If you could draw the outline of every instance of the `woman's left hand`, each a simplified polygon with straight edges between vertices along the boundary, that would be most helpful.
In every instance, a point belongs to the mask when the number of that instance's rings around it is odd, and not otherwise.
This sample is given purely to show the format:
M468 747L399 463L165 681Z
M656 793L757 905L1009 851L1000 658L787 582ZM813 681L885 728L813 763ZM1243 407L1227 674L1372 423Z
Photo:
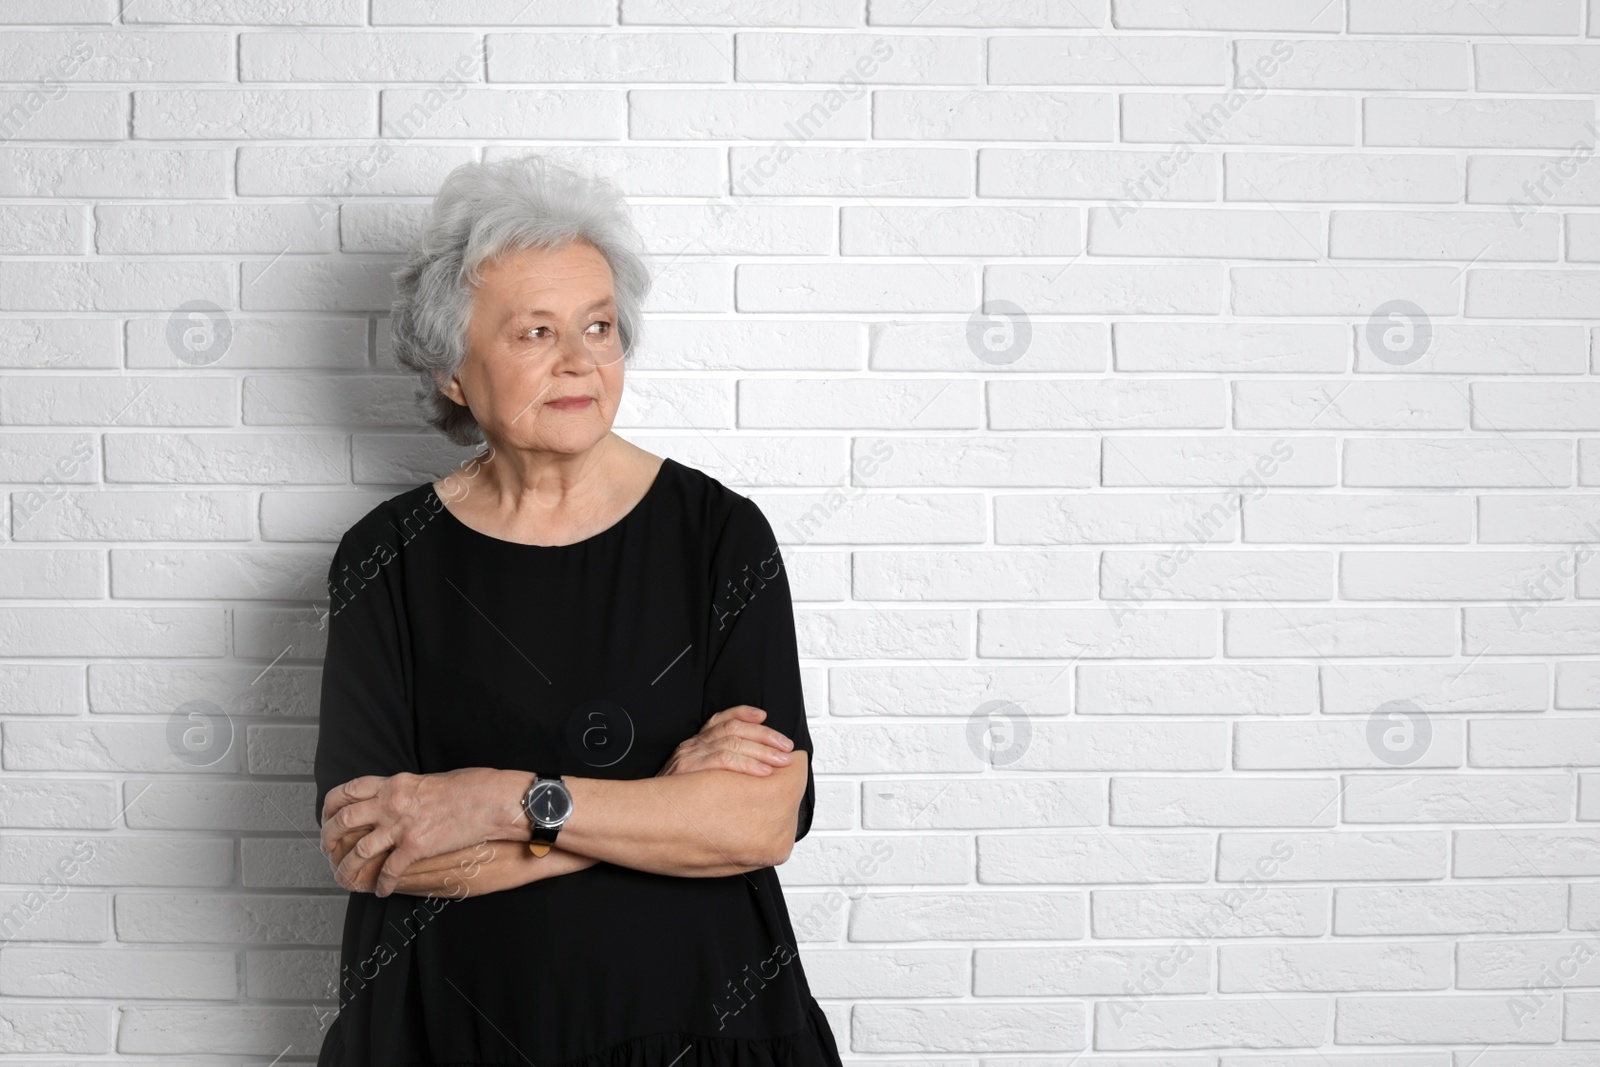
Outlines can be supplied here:
M335 880L349 888L356 884L363 868L375 857L390 853L377 876L374 892L381 898L390 895L409 866L421 860L451 853L503 835L521 800L508 789L507 771L480 767L428 774L371 775L359 777L329 791L324 805L321 839L322 852L332 855L342 837L362 828L366 833L334 868Z
M341 863L365 834L365 829L359 829L340 836L329 854L329 863L335 874L335 879L344 889L355 892L374 892L377 876L388 856L388 852L368 859L358 870L341 872Z

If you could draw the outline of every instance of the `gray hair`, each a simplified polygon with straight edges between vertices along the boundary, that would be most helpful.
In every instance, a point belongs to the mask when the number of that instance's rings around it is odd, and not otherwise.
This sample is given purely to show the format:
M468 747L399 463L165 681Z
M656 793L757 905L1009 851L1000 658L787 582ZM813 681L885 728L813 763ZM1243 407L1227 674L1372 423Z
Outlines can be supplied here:
M397 363L418 373L422 383L416 395L430 424L460 446L483 443L482 430L468 408L457 404L440 390L438 381L454 375L467 355L466 331L482 264L507 253L531 247L559 248L578 240L590 244L609 262L618 312L617 331L625 360L642 334L642 304L652 285L640 242L619 189L606 178L586 174L537 155L488 163L466 163L450 171L432 204L432 213L401 268L393 274L396 290L391 312L393 350Z

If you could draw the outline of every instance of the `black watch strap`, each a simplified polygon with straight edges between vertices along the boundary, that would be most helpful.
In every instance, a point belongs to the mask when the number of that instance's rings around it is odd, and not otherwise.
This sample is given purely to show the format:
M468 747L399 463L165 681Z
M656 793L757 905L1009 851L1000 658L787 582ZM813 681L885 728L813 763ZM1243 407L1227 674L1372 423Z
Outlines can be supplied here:
M529 851L536 856L545 856L555 842L561 826L549 827L542 826L533 818L528 802L532 797L534 788L538 783L551 781L561 782L560 774L535 771L535 781L530 787L524 801L524 809L530 823L530 832Z

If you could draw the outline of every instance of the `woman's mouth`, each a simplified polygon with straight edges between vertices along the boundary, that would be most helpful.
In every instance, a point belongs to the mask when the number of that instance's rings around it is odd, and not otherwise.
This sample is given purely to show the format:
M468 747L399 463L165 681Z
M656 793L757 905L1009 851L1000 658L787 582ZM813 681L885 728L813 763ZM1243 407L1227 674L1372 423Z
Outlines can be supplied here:
M588 406L592 401L592 397L585 396L563 398L556 400L547 401L544 406L563 411L576 411Z

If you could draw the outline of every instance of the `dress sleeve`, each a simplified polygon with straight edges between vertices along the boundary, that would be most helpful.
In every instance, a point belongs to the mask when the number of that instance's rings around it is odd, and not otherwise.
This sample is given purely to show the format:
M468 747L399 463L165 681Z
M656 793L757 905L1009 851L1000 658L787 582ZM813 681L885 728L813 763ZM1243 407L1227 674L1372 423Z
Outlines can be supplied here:
M336 550L328 572L329 605L327 645L321 681L320 725L314 760L316 791L314 821L319 827L326 795L335 787L362 775L391 775L402 772L420 773L411 701L410 662L400 594L400 564L392 545L382 541L368 546L353 533L347 533Z
M741 496L722 530L712 556L712 600L702 721L733 705L748 704L767 711L763 723L790 738L796 751L808 752L806 789L799 808L795 841L809 833L815 801L812 745L803 701L795 625L786 567L768 520L753 501Z

